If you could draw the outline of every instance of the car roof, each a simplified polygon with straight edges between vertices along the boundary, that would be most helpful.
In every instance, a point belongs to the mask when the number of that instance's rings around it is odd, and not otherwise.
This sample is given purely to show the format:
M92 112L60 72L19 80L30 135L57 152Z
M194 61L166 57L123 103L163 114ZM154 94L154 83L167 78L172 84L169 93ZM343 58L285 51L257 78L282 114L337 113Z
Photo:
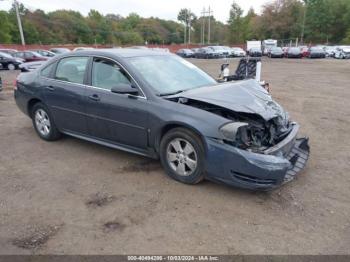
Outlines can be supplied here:
M123 58L137 57L148 56L164 56L169 55L171 54L166 52L162 52L151 50L141 49L121 48L123 49L117 48L107 48L109 49L104 49L84 50L74 52L75 56L76 54L95 55L112 55Z

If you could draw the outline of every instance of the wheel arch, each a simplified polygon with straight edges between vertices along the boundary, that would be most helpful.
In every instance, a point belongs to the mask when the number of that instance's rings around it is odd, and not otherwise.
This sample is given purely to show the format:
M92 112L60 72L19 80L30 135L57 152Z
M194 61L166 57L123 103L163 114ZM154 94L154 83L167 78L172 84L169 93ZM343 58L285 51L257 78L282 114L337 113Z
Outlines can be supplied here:
M169 122L171 123L167 123L163 126L160 129L156 136L155 141L155 150L159 155L160 144L163 137L166 133L173 129L178 128L183 128L188 130L192 132L196 135L198 136L198 137L201 141L206 154L207 150L207 148L204 137L199 130L192 126L185 123L179 122Z
M42 100L38 98L32 98L28 101L27 106L27 112L30 117L32 117L32 110L35 104L40 103L42 103Z

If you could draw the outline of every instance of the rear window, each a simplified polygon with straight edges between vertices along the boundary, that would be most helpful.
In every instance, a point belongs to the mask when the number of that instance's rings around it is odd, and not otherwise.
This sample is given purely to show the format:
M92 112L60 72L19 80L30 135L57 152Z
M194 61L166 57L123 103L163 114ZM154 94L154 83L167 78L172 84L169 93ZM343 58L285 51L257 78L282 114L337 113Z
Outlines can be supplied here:
M64 58L59 61L61 62L59 62L56 70L55 79L74 83L83 84L86 67L87 67L88 57L67 57L69 58Z
M52 73L51 75L51 73L54 68L54 67L56 63L52 63L41 70L41 76L49 78L51 78Z

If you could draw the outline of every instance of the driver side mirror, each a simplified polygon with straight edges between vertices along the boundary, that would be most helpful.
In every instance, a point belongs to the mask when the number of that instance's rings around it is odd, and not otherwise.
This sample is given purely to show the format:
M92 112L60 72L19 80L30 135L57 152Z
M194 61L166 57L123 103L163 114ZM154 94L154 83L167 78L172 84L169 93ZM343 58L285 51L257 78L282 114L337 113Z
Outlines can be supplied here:
M132 87L130 84L121 83L111 88L111 92L121 94L138 95L139 93L137 89L137 88Z

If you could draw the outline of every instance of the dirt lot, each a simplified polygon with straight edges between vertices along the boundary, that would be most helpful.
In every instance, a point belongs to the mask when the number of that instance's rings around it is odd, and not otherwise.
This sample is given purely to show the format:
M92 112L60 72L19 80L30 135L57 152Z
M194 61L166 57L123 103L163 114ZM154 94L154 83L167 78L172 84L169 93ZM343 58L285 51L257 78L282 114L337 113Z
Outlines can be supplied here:
M158 162L68 137L56 142L48 143L39 139L32 128L31 121L18 110L14 102L12 92L9 88L16 74L4 71L0 74L7 86L0 97L0 254L7 254L165 254L350 254L350 105L350 61L324 60L267 60L263 65L263 78L270 82L274 98L287 109L292 117L301 124L301 132L310 137L312 154L307 167L296 180L275 191L267 193L255 193L206 182L193 186L185 186L166 177ZM221 61L191 60L216 77Z

